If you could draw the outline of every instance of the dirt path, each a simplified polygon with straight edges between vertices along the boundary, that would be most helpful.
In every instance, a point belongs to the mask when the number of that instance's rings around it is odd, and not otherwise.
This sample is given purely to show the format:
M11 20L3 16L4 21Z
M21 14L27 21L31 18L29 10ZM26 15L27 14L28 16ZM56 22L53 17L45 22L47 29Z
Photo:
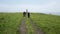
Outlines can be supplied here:
M26 27L25 23L25 19L23 18L22 17L20 27L19 28L20 34L26 34L28 29ZM37 27L34 23L30 17L28 20L33 28L35 34L44 34L41 29L37 28Z
M29 18L29 20L34 30L35 34L44 34L41 29L37 28L37 27L33 22L31 18Z
M20 28L19 32L20 30L20 34L26 34L26 31L25 20L26 19L22 18L20 26L19 30Z

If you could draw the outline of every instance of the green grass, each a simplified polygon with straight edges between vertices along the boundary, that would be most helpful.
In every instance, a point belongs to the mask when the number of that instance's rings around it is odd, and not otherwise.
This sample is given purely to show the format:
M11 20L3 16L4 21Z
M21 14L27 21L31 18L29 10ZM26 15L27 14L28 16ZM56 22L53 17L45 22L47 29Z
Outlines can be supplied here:
M20 22L20 21L22 17L22 13L0 13L0 34L18 34L18 30L17 32Z
M60 16L52 15L43 14L35 13L31 13L31 19L33 20L33 24L34 22L38 28L41 29L42 29L42 31L46 34L60 34ZM22 13L0 13L0 34L19 34L19 27L22 16ZM33 34L34 32L34 30L30 22L29 21L29 20L26 16L25 21L26 26L28 29L27 30L27 34Z
M31 14L31 18L38 28L42 29L42 31L46 34L60 34L60 16L52 15L48 15L44 14L34 13L35 14Z
M27 33L25 34L34 34L34 31L31 23L30 23L28 18L25 18L25 24L27 29Z

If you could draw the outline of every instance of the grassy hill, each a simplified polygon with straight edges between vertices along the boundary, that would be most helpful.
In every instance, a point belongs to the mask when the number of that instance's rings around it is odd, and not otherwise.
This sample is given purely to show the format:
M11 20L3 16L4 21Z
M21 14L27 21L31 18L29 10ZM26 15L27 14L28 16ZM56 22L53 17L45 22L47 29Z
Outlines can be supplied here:
M60 16L52 15L43 14L35 13L31 13L31 16L30 16L34 24L36 24L37 28L41 29L45 34L60 34ZM0 34L19 34L18 30L22 16L22 13L0 13ZM25 19L26 22L25 23L28 28L27 33L28 33L31 34L33 31L32 24L31 26L29 22L28 24L29 21L27 17ZM30 33L30 32L31 32L31 33Z
M19 33L17 31L20 24L20 21L22 17L22 13L0 13L0 34L14 34Z
M52 15L43 14L35 13L33 14L32 12L31 17L31 18L36 25L39 29L43 29L41 30L46 34L60 34L60 16Z

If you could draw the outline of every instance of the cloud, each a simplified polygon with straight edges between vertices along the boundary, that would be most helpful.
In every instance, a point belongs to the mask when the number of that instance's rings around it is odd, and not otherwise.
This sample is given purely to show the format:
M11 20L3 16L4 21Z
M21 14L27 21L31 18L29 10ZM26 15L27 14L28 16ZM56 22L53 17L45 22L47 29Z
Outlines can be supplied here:
M14 12L25 11L27 9L31 12L36 12L49 13L55 13L53 12L57 13L60 12L60 2L56 1L51 1L45 4L41 5L40 4L38 5L26 4L16 4L14 5L10 4L12 5L4 4L0 4L0 12Z
M34 11L39 12L59 12L60 10L59 11L60 6L59 3L55 2L57 1L53 1L46 4L42 5L20 5L20 8L24 9L28 9L27 8L31 11L33 11L36 12Z

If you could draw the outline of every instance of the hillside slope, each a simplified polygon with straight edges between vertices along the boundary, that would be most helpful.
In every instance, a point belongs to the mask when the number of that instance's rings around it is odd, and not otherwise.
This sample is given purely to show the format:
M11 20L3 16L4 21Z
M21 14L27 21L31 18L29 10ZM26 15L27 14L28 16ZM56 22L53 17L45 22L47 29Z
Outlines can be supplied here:
M38 28L42 29L42 31L46 34L60 34L60 16L51 15L43 14L35 13L31 13L31 18L34 23L35 23Z

